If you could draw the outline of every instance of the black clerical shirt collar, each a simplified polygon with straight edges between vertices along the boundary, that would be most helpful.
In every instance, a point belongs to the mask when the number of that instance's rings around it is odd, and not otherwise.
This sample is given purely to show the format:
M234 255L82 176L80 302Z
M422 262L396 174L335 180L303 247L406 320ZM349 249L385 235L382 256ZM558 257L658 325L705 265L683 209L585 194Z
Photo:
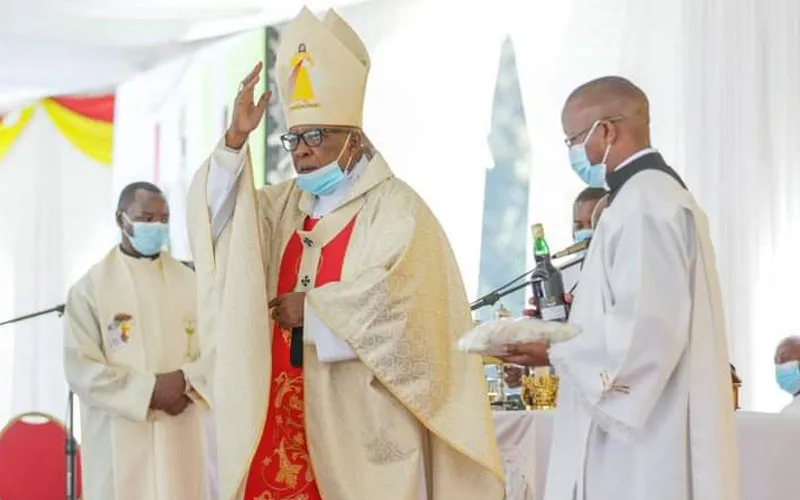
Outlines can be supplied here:
M128 251L120 244L118 247L121 252L126 256L137 259L144 259L155 260L160 257L160 252L155 254L151 256L147 256L139 254L134 254Z
M674 179L686 190L686 185L677 173L670 167L666 163L661 155L657 151L653 150L636 158L628 164L623 164L622 168L618 167L615 171L606 176L606 182L610 191L608 200L608 204L610 205L625 183L638 173L647 170L657 170L667 174Z

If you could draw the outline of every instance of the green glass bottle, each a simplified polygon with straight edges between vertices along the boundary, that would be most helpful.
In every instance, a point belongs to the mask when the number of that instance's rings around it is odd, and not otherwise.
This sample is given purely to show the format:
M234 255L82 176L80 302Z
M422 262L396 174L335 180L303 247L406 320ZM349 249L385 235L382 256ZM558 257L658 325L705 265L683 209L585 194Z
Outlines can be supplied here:
M550 256L550 250L544 234L544 229L542 224L538 223L532 226L532 231L534 239L534 256L537 263L541 262L545 258Z
M549 246L546 240L542 224L533 224L532 229L534 240L534 255L536 262L532 283L533 295L537 310L536 317L548 321L566 321L568 317L569 307L565 300L564 286L561 271L552 264Z

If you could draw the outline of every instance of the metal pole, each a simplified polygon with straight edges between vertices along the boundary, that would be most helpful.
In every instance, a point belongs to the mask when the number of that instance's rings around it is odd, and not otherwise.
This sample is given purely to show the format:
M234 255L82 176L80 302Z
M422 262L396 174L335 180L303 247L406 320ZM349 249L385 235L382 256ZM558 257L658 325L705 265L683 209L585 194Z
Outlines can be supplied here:
M67 426L68 430L68 435L66 439L65 449L66 465L66 500L77 500L76 493L76 445L74 437L74 409L73 399L74 393L70 390L68 393Z

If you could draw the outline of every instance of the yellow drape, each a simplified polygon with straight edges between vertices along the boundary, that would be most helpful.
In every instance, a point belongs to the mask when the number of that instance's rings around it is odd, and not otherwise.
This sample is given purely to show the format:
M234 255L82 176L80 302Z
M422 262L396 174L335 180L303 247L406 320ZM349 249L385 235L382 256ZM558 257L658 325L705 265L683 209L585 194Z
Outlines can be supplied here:
M0 121L0 161L5 156L10 149L12 145L22 131L29 122L35 111L35 106L29 106L21 111L21 114L18 120L14 123L10 125L5 125Z
M70 110L51 99L46 99L41 102L43 107L52 121L69 142L89 157L104 165L111 165L113 146L113 123L94 120L80 115ZM0 146L0 153L3 151Z

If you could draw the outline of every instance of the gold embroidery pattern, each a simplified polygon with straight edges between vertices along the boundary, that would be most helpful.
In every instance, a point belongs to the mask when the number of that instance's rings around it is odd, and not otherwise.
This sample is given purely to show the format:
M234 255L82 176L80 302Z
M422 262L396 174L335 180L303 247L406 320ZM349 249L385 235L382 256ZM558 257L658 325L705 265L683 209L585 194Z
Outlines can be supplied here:
M196 330L195 326L195 322L192 320L188 320L186 326L185 325L186 342L185 359L191 360L194 358L192 350L192 340Z
M314 478L309 459L305 435L303 413L304 409L302 397L303 384L302 375L293 375L287 372L277 374L273 387L275 395L271 411L274 412L273 442L277 444L273 452L262 460L260 472L267 488L255 500L313 500L317 498Z
M414 450L408 446L402 447L396 440L392 439L390 428L383 426L376 431L375 435L367 442L367 446L370 460L378 464L394 462L398 462L409 456Z
M361 359L407 410L457 450L502 477L496 444L489 433L475 432L476 429L491 429L491 416L486 404L484 374L479 358L458 352L453 347L458 337L471 326L467 299L452 251L437 221L417 196L401 183L387 183L385 188L380 188L372 199L381 198L382 207L372 226L381 229L380 235L367 239L355 232L354 237L362 246L359 250L360 259L349 263L356 278L348 287L335 285L314 290L308 299L317 314L334 330L342 333ZM382 457L392 457L395 450L383 448L378 438L371 451ZM368 202L365 214L376 208ZM461 413L466 407L471 409L467 416Z

